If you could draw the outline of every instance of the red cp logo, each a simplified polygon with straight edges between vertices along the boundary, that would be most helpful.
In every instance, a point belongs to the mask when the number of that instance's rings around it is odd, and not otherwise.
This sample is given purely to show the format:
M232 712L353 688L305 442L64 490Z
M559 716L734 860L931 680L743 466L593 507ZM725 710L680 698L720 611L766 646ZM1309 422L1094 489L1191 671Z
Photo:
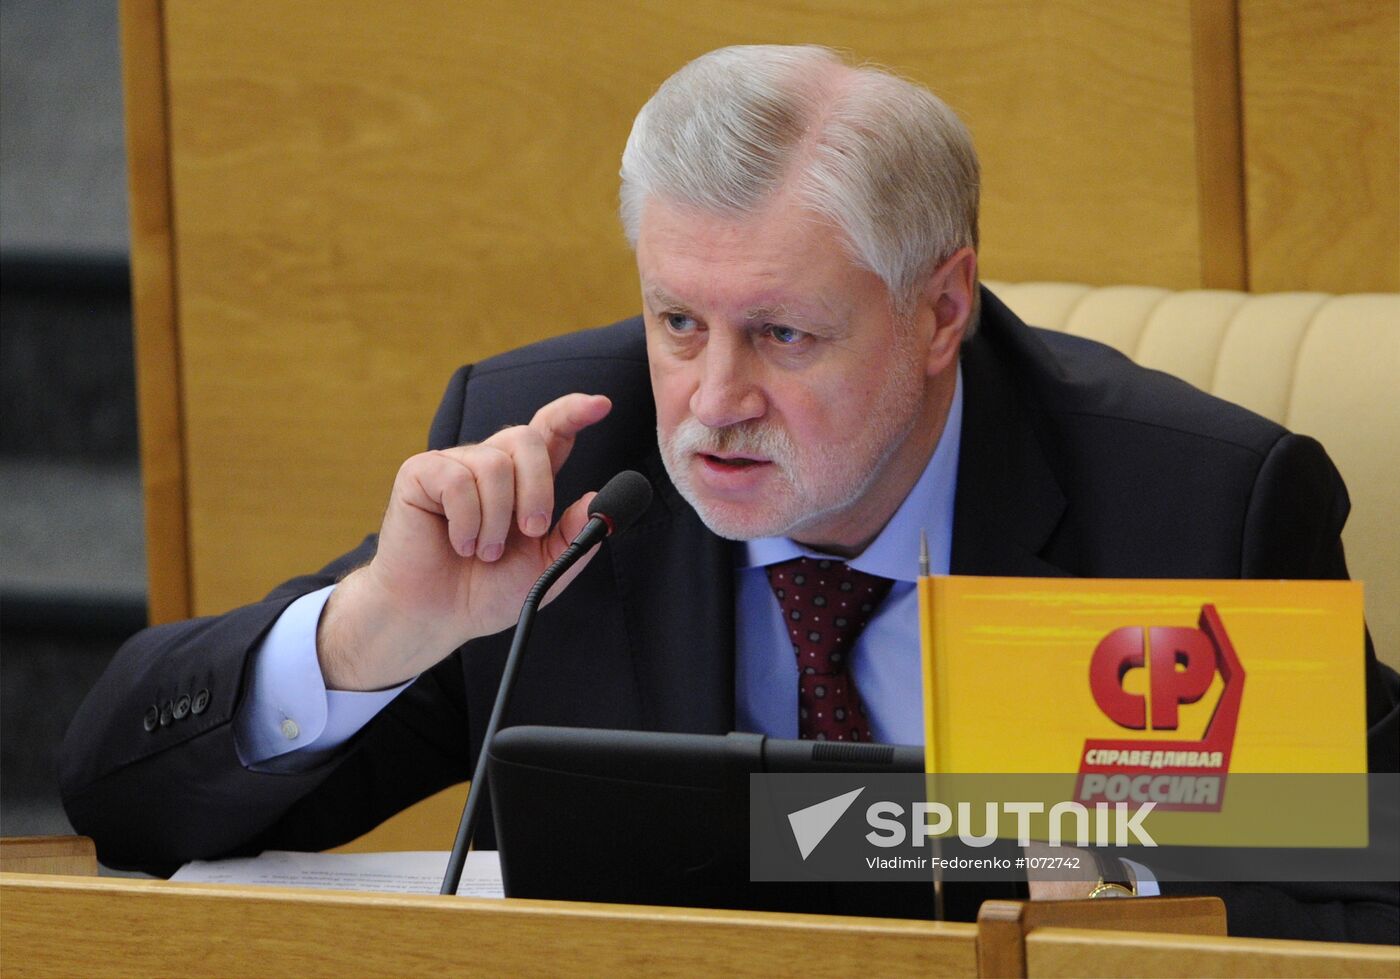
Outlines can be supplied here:
M1227 684L1220 703L1231 702L1237 710L1244 674L1213 604L1203 605L1198 628L1166 626L1118 628L1101 639L1090 662L1090 687L1097 704L1111 720L1128 729L1141 730L1146 727L1149 702L1152 728L1175 730L1178 725L1178 705L1196 703L1207 691L1218 670ZM1130 670L1147 666L1149 696L1125 691L1124 680Z

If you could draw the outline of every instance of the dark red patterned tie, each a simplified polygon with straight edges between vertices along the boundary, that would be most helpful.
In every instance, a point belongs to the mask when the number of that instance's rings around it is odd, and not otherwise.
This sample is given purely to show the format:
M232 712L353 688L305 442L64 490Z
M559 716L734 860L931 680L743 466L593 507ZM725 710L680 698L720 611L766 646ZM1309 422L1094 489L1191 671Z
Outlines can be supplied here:
M767 566L768 579L782 609L797 658L799 673L799 735L800 739L862 741L872 741L868 718L847 666L857 638L892 585L892 580L853 570L840 561L802 558Z

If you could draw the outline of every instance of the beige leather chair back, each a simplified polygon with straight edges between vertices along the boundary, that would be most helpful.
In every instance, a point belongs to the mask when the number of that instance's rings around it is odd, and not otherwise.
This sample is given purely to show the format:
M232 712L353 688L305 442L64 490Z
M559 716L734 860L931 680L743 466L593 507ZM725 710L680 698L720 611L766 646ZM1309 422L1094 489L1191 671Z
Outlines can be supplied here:
M1163 370L1322 442L1343 475L1353 502L1344 537L1351 575L1365 582L1367 619L1380 658L1400 668L1400 439L1400 412L1393 393L1400 380L1400 294L1376 293L1337 296L1313 292L1253 295L1225 290L1171 291L1159 288L1128 286L1098 288L1068 283L987 283L1026 322L1106 342L1144 365Z

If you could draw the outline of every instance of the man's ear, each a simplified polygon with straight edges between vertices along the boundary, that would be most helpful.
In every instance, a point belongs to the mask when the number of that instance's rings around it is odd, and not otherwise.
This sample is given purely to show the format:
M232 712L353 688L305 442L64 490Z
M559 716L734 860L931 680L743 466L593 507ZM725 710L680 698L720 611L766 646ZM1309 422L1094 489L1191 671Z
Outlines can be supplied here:
M922 314L930 318L933 325L933 334L928 349L926 370L929 377L940 374L956 361L961 343L971 323L977 304L977 253L970 247L964 247L945 260L929 275L920 302Z

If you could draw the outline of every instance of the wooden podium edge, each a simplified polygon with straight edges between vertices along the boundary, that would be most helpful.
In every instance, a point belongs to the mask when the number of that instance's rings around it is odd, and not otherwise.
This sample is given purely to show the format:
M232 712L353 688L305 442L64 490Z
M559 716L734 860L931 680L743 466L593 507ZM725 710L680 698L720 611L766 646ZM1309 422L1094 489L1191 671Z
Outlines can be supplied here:
M987 902L977 924L508 899L487 899L11 873L0 873L0 935L4 976L166 974L172 971L224 976L303 975L414 975L469 970L474 974L765 975L838 970L859 975L988 976L1000 975L1077 976L1226 974L1389 976L1400 974L1400 947L1226 937L1221 934L1152 934L1152 921L1161 929L1217 932L1224 919L1208 898L1147 898L1116 902ZM1131 930L1104 930L1114 920Z
M94 842L90 838L82 836L27 836L0 838L0 872L86 876L95 877L99 872Z
M773 975L790 973L804 961L849 974L964 976L976 973L976 928L973 924L562 902L175 883L160 881L0 873L0 936L6 976L77 974L166 974L173 969L220 976L311 975L402 975L470 971L474 974L542 975L562 972L619 975Z
M1400 946L1279 939L1228 938L1175 934L1144 935L1131 932L1110 932L1075 928L1047 927L1035 930L1027 939L1028 973L1048 979L1053 977L1172 976L1269 976L1273 977L1344 976L1354 979L1393 979L1400 974Z
M1028 977L1027 940L1032 931L1051 927L1087 929L1095 932L1168 933L1220 938L1227 936L1225 905L1219 897L1153 897L1120 900L1026 901L986 900L979 910L977 949L979 977Z
M977 948L979 977L1063 977L1263 975L1281 977L1303 976L1400 977L1400 946L1294 940L1228 937L1224 904L1218 897L1152 898L1102 901L986 901L979 912Z

